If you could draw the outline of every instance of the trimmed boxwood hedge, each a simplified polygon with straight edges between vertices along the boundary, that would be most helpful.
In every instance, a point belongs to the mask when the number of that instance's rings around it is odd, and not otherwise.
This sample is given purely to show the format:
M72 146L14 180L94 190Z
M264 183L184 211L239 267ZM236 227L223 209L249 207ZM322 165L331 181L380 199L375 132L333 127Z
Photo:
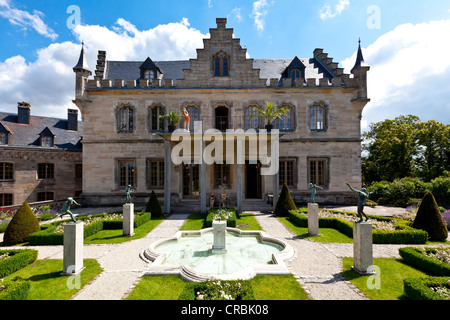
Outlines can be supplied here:
M15 250L0 250L0 256L6 253L10 254L8 258L0 260L0 278L5 277L23 268L32 263L37 259L38 251L30 249L19 249Z
M18 279L19 280L15 280L5 281L3 284L4 288L0 292L0 300L26 300L28 296L31 286L31 282L29 281L20 280Z
M64 221L59 221L51 224L47 224L41 225L41 231L34 233L29 236L29 245L62 245L64 241L64 233L55 233L56 227ZM85 226L84 229L84 238L88 237L102 230L108 230L123 229L123 219L108 220L100 220ZM151 219L151 215L150 211L145 213L136 213L134 220L134 227L137 228ZM97 215L78 217L77 220L82 221L92 218L99 217L105 217L109 214L99 214Z
M422 230L417 230L404 225L401 230L390 231L382 230L373 230L373 244L425 244L428 238L427 232ZM319 219L319 228L332 228L336 229L349 237L353 238L353 225L351 222L338 218L324 217ZM296 211L292 210L289 213L289 218L297 227L308 227L308 220L306 215L301 213L306 211L304 209ZM371 218L381 220L391 220L390 218L369 216ZM344 213L346 214L350 214L354 215L354 213ZM328 210L332 212L336 212L338 211Z
M450 276L450 265L441 261L432 258L421 252L420 249L413 247L406 247L402 248L399 248L399 254L407 263L412 265L426 272L436 276ZM435 248L428 247L424 249L428 252L432 252Z
M227 282L230 286L236 288L236 284L240 282L239 291L233 293L238 295L235 300L255 300L253 288L248 280L217 280L211 281L187 283L177 299L180 300L195 300L196 296L196 292L203 291L208 287L208 283L215 282L219 282L221 285L223 288Z
M237 222L237 218L235 209L231 207L227 207L221 208L217 207L213 207L209 209L208 214L206 217L205 222L205 228L213 227L212 226L213 216L215 212L219 209L226 209L231 211L232 212L232 216L227 221L227 227L236 227Z
M403 280L404 284L404 291L406 295L409 299L416 300L445 300L442 296L435 292L430 289L430 287L449 287L450 277L427 277L423 278L417 277L412 278L406 278Z

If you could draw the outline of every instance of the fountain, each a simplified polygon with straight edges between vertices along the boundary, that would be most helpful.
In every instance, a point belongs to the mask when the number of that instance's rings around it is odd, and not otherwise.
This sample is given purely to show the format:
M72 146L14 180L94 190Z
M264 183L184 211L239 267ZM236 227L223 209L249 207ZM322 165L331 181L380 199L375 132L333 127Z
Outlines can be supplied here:
M144 274L153 275L178 274L186 281L204 281L210 279L232 280L241 279L249 279L258 274L290 274L283 261L292 258L294 250L284 241L267 236L263 231L244 231L234 228L226 227L226 221L213 221L213 227L195 231L178 231L173 238L165 239L154 242L140 256L151 264Z

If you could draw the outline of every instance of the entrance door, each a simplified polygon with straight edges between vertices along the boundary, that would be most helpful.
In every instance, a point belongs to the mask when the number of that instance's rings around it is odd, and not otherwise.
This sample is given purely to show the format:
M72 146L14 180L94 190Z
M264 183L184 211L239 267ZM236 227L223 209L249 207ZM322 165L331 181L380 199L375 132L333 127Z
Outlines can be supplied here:
M183 173L183 198L188 199L199 199L199 165L191 164L184 164Z
M259 162L256 164L250 164L249 161L246 161L246 174L245 178L246 182L246 198L249 199L261 199L261 179L260 166L261 166Z

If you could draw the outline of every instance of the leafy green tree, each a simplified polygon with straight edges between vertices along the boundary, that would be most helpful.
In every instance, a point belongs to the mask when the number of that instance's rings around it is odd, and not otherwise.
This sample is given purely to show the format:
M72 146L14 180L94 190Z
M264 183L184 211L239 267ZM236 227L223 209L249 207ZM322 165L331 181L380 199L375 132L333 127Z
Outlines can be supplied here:
M279 198L275 207L274 214L275 216L282 217L286 217L289 215L289 211L292 210L297 210L297 208L290 194L289 189L286 183L284 183Z
M9 245L27 242L29 238L29 235L35 232L40 231L40 226L38 221L28 203L24 202L16 213L6 229L4 235L4 242Z
M416 170L414 160L418 153L418 149L416 141L416 131L420 120L417 116L410 115L406 116L400 116L391 121L389 119L376 123L370 125L370 130L363 134L364 143L362 147L363 151L362 165L363 171L363 180L365 184L369 184L375 181L392 181L397 178L401 178L409 176L415 176Z

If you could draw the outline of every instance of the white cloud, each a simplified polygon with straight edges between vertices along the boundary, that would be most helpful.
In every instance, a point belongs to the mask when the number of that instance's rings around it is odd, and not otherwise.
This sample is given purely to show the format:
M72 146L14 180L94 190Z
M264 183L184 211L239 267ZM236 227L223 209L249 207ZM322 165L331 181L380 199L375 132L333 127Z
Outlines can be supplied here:
M431 119L450 124L450 94L447 83L450 72L450 60L445 58L450 55L450 43L444 40L446 35L450 34L450 19L418 24L404 24L381 36L372 44L363 50L364 59L371 67L368 76L368 94L371 101L366 107L363 113L363 118L369 122L378 122L387 118L391 119L399 115L413 114L419 116L424 121ZM352 56L341 63L348 73L355 63L356 51Z
M38 51L37 61L30 62L21 56L15 56L0 62L0 111L16 112L17 101L28 101L32 106L31 113L37 115L44 115L65 118L67 114L67 109L76 107L72 102L74 95L75 75L72 69L78 61L81 45L70 42L54 43L49 46ZM199 31L190 27L187 19L183 18L181 22L162 25L146 30L139 30L131 23L123 19L118 19L114 27L109 28L93 25L78 25L73 31L78 40L84 39L86 57L90 69L94 74L98 50L107 50L107 60L116 60L143 61L149 56L154 60L178 60L196 57L196 49L204 47L202 39L208 37Z
M243 19L241 13L241 8L235 7L237 8L234 8L228 15L228 19L229 17L233 17L235 18L238 23L239 21L239 23L243 21Z
M348 8L350 4L349 0L339 0L339 1L335 6L333 11L330 5L326 4L320 9L319 13L320 19L325 20L333 18L341 14L344 10Z
M253 3L253 8L252 15L250 15L254 18L254 22L256 27L258 31L260 31L264 30L265 22L265 16L266 16L268 12L266 9L268 6L267 0L258 0Z
M35 9L32 14L26 11L20 10L12 7L9 0L0 0L0 17L8 19L11 24L21 27L25 31L31 28L40 34L53 40L55 40L58 36L51 28L46 25L42 19L45 15L41 12Z

